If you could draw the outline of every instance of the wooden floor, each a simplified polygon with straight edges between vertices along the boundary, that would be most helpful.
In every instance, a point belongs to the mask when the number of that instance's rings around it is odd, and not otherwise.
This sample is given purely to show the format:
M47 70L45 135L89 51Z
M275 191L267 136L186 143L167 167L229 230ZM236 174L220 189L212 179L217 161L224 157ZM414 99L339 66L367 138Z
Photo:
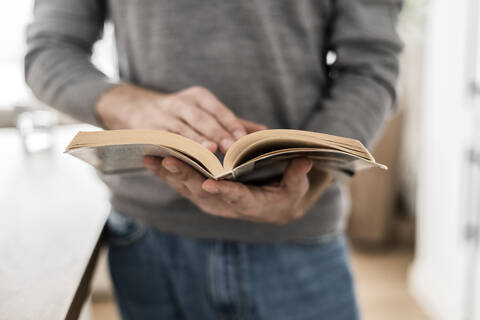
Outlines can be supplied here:
M417 320L428 319L415 302L409 292L407 286L407 272L413 258L412 250L404 248L398 248L393 250L386 250L381 252L369 253L362 252L357 250L353 252L352 260L353 270L356 279L357 295L363 319L370 320L382 320L386 319L393 320Z
M396 248L373 253L364 252L357 250L353 250L352 261L354 274L356 278L357 292L359 302L362 315L362 319L371 320L405 320L403 319L415 320L428 319L417 306L408 291L407 288L406 278L408 267L412 260L413 256L411 250L404 248ZM103 298L93 302L93 319L98 320L109 320L120 319L115 304L111 300Z

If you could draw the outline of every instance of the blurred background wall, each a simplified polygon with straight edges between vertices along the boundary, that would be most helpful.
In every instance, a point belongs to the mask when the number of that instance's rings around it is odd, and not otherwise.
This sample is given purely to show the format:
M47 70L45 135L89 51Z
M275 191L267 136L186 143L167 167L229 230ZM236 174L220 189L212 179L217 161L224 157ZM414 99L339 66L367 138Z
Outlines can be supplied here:
M421 123L422 97L422 82L424 58L425 27L428 7L425 0L407 0L405 2L398 29L401 37L404 42L404 49L401 56L401 72L397 88L398 92L396 109L387 123L373 150L375 156L377 160L388 165L390 169L387 174L373 171L360 173L352 182L352 214L350 218L350 235L357 243L370 247L377 247L389 244L400 243L413 245L418 175L418 164L420 160Z
M405 44L405 49L402 56L402 70L399 86L398 110L386 127L374 150L377 159L386 163L393 169L384 177L375 172L364 172L352 183L352 215L350 221L350 233L355 243L365 244L370 248L395 243L415 243L415 258L409 271L409 282L410 290L426 314L433 319L480 319L480 254L479 250L480 208L479 203L480 129L479 86L480 80L479 63L480 53L479 4L477 0L457 1L407 1L399 29Z

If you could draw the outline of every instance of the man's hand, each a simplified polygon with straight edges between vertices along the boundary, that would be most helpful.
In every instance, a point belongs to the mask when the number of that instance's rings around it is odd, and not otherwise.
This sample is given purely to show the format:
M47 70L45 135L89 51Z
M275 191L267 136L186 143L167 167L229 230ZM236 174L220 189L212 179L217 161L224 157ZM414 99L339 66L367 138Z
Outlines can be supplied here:
M204 212L215 216L259 222L278 224L285 224L303 216L312 204L331 181L330 175L324 172L315 172L316 178L312 180L307 175L312 167L312 160L304 158L292 160L285 172L281 181L278 185L252 186L230 181L217 181L210 179L206 179L188 165L172 157L162 159L148 156L143 159L145 166L157 176L164 181L172 188L194 203Z
M121 84L106 92L97 102L96 111L105 126L109 129L160 129L183 135L202 144L214 153L218 148L224 154L234 141L248 133L265 129L266 127L237 117L207 89L200 87L193 87L171 94L165 94L128 84Z

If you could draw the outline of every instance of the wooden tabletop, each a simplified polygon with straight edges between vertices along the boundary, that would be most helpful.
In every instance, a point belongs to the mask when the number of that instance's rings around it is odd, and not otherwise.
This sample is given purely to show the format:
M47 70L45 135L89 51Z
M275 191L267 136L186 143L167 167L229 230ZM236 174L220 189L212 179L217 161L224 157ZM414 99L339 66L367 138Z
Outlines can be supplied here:
M19 135L15 129L0 129L0 319L64 319L68 314L79 288L109 212L107 190L97 179L93 170L81 161L63 153L65 147L78 130L91 130L92 126L61 126L54 130L55 144L52 151L29 154L24 152Z

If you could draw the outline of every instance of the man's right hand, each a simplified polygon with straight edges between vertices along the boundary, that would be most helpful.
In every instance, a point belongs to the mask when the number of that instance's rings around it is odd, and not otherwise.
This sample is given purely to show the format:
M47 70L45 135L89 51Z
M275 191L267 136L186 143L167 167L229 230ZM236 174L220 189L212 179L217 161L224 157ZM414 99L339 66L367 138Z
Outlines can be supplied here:
M205 88L196 86L170 94L165 94L128 84L120 84L105 93L97 102L96 111L106 128L111 129L158 129L180 134L198 142L207 147L210 151L215 152L219 149L222 153L226 152L233 142L248 133L265 129L265 126L241 119L235 116L215 95Z

